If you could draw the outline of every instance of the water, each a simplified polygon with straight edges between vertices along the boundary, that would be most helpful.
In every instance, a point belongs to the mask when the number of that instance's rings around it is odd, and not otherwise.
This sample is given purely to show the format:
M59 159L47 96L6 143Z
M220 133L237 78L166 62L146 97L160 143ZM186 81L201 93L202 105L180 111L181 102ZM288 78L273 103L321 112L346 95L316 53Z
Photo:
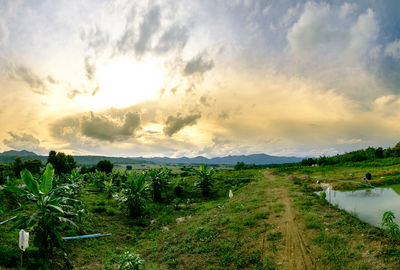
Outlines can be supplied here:
M392 211L396 217L396 222L400 225L400 185L391 185L393 186L388 186L369 189L350 191L345 191L327 190L326 198L330 203L339 207L356 216L360 219L374 226L381 227L382 216L385 211Z

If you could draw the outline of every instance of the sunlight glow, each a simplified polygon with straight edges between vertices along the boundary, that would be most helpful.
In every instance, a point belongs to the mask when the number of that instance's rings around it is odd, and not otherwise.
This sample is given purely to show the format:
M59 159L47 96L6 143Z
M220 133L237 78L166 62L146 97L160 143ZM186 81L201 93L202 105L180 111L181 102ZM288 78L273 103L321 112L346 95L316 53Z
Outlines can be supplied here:
M99 68L96 74L96 78L98 79L100 89L98 93L93 97L94 107L99 108L103 108L114 107L118 108L130 106L144 101L156 98L159 90L162 86L163 82L163 74L162 69L155 64L150 62L135 62L131 60L123 59L119 60L116 60Z

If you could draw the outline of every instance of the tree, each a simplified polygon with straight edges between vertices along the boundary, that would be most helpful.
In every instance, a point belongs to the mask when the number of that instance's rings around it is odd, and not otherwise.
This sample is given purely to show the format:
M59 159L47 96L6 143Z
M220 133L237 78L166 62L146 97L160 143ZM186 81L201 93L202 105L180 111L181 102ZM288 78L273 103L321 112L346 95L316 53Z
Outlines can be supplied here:
M400 156L400 142L399 142L392 148L392 152L393 151L395 156L398 157Z
M244 170L245 168L245 163L243 162L237 162L235 166L234 165L234 170Z
M56 165L57 161L56 155L57 155L56 151L52 150L49 153L48 159L46 165L49 163L50 163L54 166L53 167Z
M21 158L22 157L17 157L12 164L12 167L15 175L20 175L20 172L23 170L24 166L23 162Z
M10 178L15 176L14 173L14 169L13 171L12 165L8 164L0 164L0 184L6 184L7 182Z
M63 173L68 174L70 174L73 169L77 167L77 165L75 159L70 155L66 155L65 153L61 152L56 153L56 152L52 150L49 153L47 164L49 163L52 164L55 170L55 173L59 175Z
M99 171L107 173L107 174L112 172L113 166L113 164L108 160L102 160L98 162L96 166L96 169Z
M30 171L31 173L36 174L40 174L40 170L42 163L43 162L39 159L35 159L31 160L28 160L24 162L24 168Z

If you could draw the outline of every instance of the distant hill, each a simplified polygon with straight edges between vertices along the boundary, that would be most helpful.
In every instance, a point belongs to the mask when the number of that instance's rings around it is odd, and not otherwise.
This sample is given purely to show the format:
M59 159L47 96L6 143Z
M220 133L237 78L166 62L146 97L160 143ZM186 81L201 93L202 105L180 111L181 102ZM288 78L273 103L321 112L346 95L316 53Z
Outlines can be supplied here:
M217 164L234 165L238 162L243 162L246 164L254 164L258 165L275 164L290 163L299 162L304 158L292 157L286 157L272 156L264 154L253 154L251 155L240 155L211 158L210 159L202 156L191 158L184 157L180 158L157 157L151 158L137 158L156 163L167 163L190 164Z
M265 154L254 154L250 155L231 155L223 157L209 158L198 156L193 158L183 157L179 158L157 157L146 158L144 157L118 157L96 156L73 156L79 165L93 165L97 163L101 160L108 160L115 164L127 164L150 163L177 164L201 164L224 165L234 165L238 162L243 162L246 164L252 164L261 165L276 164L300 162L303 158L295 157L287 157L273 156ZM0 153L0 163L11 163L18 156L24 160L37 158L42 160L45 164L47 160L47 156L40 156L32 152L23 150L21 151L10 150L2 153Z
M9 156L15 157L19 156L20 157L28 157L39 156L36 153L27 151L25 150L18 151L14 150L10 150L2 153L0 153L0 156L7 157L5 156L11 157Z

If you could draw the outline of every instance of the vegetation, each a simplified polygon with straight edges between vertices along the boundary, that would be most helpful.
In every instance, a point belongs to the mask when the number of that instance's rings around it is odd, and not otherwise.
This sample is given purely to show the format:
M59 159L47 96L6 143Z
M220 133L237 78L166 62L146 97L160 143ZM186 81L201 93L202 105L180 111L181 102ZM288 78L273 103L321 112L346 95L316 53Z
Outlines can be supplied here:
M400 229L398 224L394 222L395 217L392 211L387 211L383 214L381 227L385 229L387 234L392 241L395 240L400 240Z
M127 182L124 184L124 188L122 190L122 196L120 200L126 204L128 211L129 216L134 217L140 217L145 203L145 193L149 183L146 183L146 173L140 173L132 172L127 174Z
M21 177L26 185L27 190L22 189L15 187L9 187L7 190L20 193L33 202L36 207L36 211L25 215L20 215L16 218L15 223L13 228L24 229L33 233L35 246L39 248L40 263L45 270L49 267L49 259L53 257L53 249L58 248L63 249L63 241L59 233L60 227L64 222L69 225L76 226L74 222L70 218L78 214L74 211L81 202L67 197L68 194L66 186L61 186L53 189L53 184L54 170L51 164L48 164L43 174L40 179L40 183L34 179L31 173L25 169L21 172ZM64 255L67 263L69 262Z
M353 187L348 181L360 180L368 173L372 174L369 183L400 179L400 166L395 157L384 159L366 160L358 162L311 167L298 164L279 165L272 169L253 169L245 164L240 164L234 169L210 168L206 165L178 167L140 166L128 170L116 164L111 172L76 170L58 175L52 173L50 163L38 180L26 170L22 170L21 179L15 178L17 184L26 183L26 188L8 187L0 191L0 213L3 221L17 214L18 218L0 226L0 267L20 267L16 231L9 228L25 228L33 233L35 239L26 252L24 266L28 269L37 269L40 264L59 269L72 264L80 269L201 269L290 269L289 260L305 263L305 268L334 269L396 269L400 267L398 244L398 229L393 215L385 214L381 224L385 230L373 227L328 203L323 192L318 196L312 192L318 179L325 183ZM95 233L112 233L112 236L78 241L62 241L62 236L74 236ZM68 253L71 262L64 258L63 253ZM229 198L228 191L233 190L234 197ZM90 210L87 215L82 215L85 208Z
M51 163L55 170L55 174L59 175L63 173L68 174L70 174L72 170L76 168L77 164L73 156L69 155L64 154L66 153L60 152L52 151L49 152L47 163Z
M152 196L154 201L157 202L161 202L162 200L162 193L165 192L168 187L169 183L169 179L171 175L171 170L170 170L165 167L157 170L155 169L151 169L148 173L148 175L150 179L150 188L152 192Z
M214 175L214 171L210 170L209 170L207 165L201 165L199 171L197 171L199 178L196 184L201 189L203 196L209 196L211 192L211 189L213 185L212 178L213 173Z

